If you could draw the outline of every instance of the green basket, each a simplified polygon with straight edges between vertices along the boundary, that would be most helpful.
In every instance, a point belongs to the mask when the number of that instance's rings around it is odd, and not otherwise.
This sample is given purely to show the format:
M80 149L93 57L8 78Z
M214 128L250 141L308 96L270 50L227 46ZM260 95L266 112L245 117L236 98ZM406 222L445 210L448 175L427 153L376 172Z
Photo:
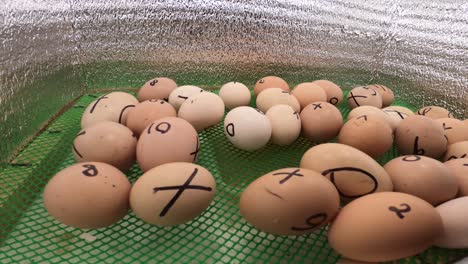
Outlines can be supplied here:
M157 227L145 223L130 212L126 217L115 225L97 230L83 230L63 225L50 217L43 205L41 194L49 179L60 170L74 163L71 147L74 139L80 128L80 118L86 106L101 94L88 94L83 96L33 139L11 163L0 169L0 263L204 263L335 263L341 258L327 245L327 226L309 235L299 236L277 236L264 233L253 228L242 219L238 207L239 197L243 189L257 177L274 170L286 167L298 167L301 155L314 144L301 137L291 145L282 147L271 145L254 152L246 152L233 147L224 135L222 123L200 134L201 148L198 164L208 169L216 179L217 193L211 206L200 216L187 224L174 227ZM468 255L468 250L451 250L432 248L419 255L398 262L405 263L449 263ZM136 164L127 175L132 183L142 174ZM384 163L398 154L392 148L379 162ZM349 110L343 103L340 108L345 118ZM398 105L410 107L399 101Z

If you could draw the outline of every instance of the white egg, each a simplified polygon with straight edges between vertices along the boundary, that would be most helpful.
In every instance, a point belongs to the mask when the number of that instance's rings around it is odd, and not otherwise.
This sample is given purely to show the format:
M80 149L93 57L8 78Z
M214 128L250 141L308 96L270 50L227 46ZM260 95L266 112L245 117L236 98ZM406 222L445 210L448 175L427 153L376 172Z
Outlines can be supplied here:
M232 109L226 116L224 123L224 131L226 136L233 145L241 149L249 151L260 149L268 143L272 133L272 128L269 119L260 111L251 107L242 106Z
M247 86L239 82L230 82L223 85L219 91L219 95L222 99L227 109L231 109L235 108L239 106L248 106L251 99L251 95L250 91Z
M269 88L264 90L257 96L256 100L256 104L257 108L264 112L268 111L268 109L275 105L282 104L290 105L295 111L300 112L301 108L300 109L300 104L296 97L291 94L290 93L279 88Z
M294 110L291 106L287 105L275 105L267 111L266 115L270 121L272 128L272 134L271 139L274 144L281 145L288 145L294 142L298 138L301 131L301 122L300 118L299 113Z
M436 209L439 213L442 219L444 230L442 234L437 240L435 244L437 246L445 248L468 248L468 220L467 222L468 214L468 197L462 197L452 200L451 200L436 207Z
M204 91L204 90L199 87L190 85L185 85L177 88L172 91L169 96L169 102L177 111L185 100L194 95Z
M217 95L213 93L209 92L204 92L192 96L182 104L177 115L181 118L187 121L199 132L207 128L215 125L219 123L222 119L224 115L224 111L225 107L223 100Z

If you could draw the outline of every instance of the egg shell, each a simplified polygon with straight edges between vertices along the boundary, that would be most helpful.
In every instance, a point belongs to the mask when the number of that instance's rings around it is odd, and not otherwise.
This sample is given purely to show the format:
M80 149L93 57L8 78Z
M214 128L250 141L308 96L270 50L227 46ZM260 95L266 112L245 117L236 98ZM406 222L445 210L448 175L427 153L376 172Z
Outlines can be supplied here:
M391 119L393 124L394 130L398 127L402 120L406 119L409 116L415 115L408 109L401 109L405 107L393 106L389 106L391 107L386 107L382 109L385 113L389 115Z
M436 106L427 106L422 108L417 111L417 115L420 115L428 117L432 119L447 118L453 118L453 116L451 112L446 109L442 107Z
M327 95L324 89L318 85L308 82L310 83L302 83L295 86L291 93L298 101L300 105L301 108L305 108L308 104L319 101L320 101L324 102L329 100L327 100Z
M327 96L327 97L326 101L334 105L336 105L340 104L343 100L343 92L341 88L336 84L330 81L326 80L316 80L311 83L320 86L325 92ZM322 100L316 100L319 101L324 101Z
M461 158L457 159L453 159L445 162L444 164L452 173L457 179L459 188L458 187L458 192L457 196L459 197L464 196L468 196L468 158Z
M248 106L251 100L251 93L248 87L243 84L239 82L230 82L225 84L220 88L219 95L222 99L227 109L232 109L241 106Z
M328 240L331 247L340 254L348 258L368 262L390 261L418 254L431 246L442 232L442 221L439 214L432 205L417 197L407 194L395 192L383 192L368 195L355 200L344 207L330 226L328 232Z
M255 96L258 96L262 91L267 89L270 88L279 88L287 92L289 92L289 86L286 81L279 77L275 76L267 76L262 78L257 81L254 87L254 92Z
M407 119L402 120L395 132L395 142L398 150L401 155L408 155L412 154L417 155L422 155L434 158L438 158L442 156L447 149L447 140L444 135L444 129L433 120L427 117L419 115L414 115L406 118Z
M300 112L301 107L296 97L287 92L279 88L269 88L262 91L262 93L257 96L256 100L256 104L257 108L263 112L267 112L269 108L275 105L283 104L291 106L295 111Z
M390 106L394 101L394 95L393 91L386 86L378 84L372 84L374 85L370 85L370 87L377 91L382 97L382 106L385 107Z
M339 110L333 105L329 103L325 102L316 102L311 104L310 104L303 109L300 115L302 126L302 130L303 136L312 141L318 143L325 142L334 138L337 136L343 124L343 119L341 114Z
M398 157L385 164L384 168L391 177L395 191L406 193L416 196L436 206L446 201L455 197L458 191L458 182L455 176L444 164L437 160L428 157L416 155L408 155L406 156Z
M443 225L443 230L442 234L438 237L435 243L436 246L444 248L468 248L468 197L461 197L447 202L440 205L436 208L442 219Z
M399 123L399 121L394 120L389 114L383 111L383 109L380 109L373 106L361 106L355 108L350 111L347 117L347 120L361 116L365 115L370 116L374 116L378 117L382 119L391 127L392 131L395 130Z
M443 127L445 136L446 136L449 145L455 143L462 141L468 141L468 125L467 125L462 121L452 118L440 118L435 120L435 121Z
M178 115L180 118L184 119L194 126L197 131L200 132L209 127L217 125L223 119L224 115L225 106L223 100L217 95L213 93L209 92L204 92L192 96L183 103L182 104L179 110Z
M357 198L361 196L376 192L384 192L393 190L393 186L390 178L386 171L373 159L362 151L346 145L335 143L325 143L310 148L303 156L300 163L300 167L305 169L314 170L320 173L330 179L337 189L342 199L347 200Z
M206 169L196 164L180 162L175 162L162 165L154 168L146 172L136 181L131 190L130 197L130 204L133 211L137 217L148 223L160 226L172 226L186 223L196 218L206 210L213 200L216 190L216 186L215 181L211 173Z
M176 117L177 113L175 109L167 102L163 100L155 99L151 99L140 103L130 110L127 117L127 127L131 129L134 134L139 135L143 132L145 128L153 122L161 118L168 117Z
M172 91L169 96L169 103L174 107L176 111L178 111L183 102L192 96L199 93L205 91L199 87L190 85L185 85L177 88Z
M443 158L443 161L446 161L454 159L464 158L468 158L468 141L463 141L448 145L447 150Z
M365 86L360 86L352 89L348 94L347 100L349 108L351 109L364 105L370 105L378 108L382 108L382 96L376 91L372 88Z
M271 138L272 128L269 119L260 111L251 107L242 106L232 109L226 116L224 122L224 132L229 141L235 146L243 150L251 151L259 149L265 146Z
M341 129L338 136L338 142L353 147L362 151L372 157L375 158L379 157L386 153L393 145L393 131L383 118L372 115L363 115L352 119L345 123Z
M192 125L183 119L175 117L167 117L158 120L149 125L140 136L137 145L137 160L143 172L145 172L155 167L166 163L179 162L196 162L200 148L199 138L197 132Z
M416 114L410 109L406 107L401 106L397 106L395 105L393 106L389 106L384 108L384 110L394 110L401 113L405 114L407 116L411 116ZM398 114L397 112L396 114Z
M104 121L80 131L74 141L72 149L74 158L78 162L84 162L93 161L106 163L114 166L123 171L127 171L135 162L137 140L131 130L120 124L108 121Z
M468 127L468 119L466 119L462 121L466 124L464 125L467 125Z
M299 137L301 130L301 122L299 114L291 107L288 105L275 105L268 110L266 114L270 122L272 129L271 141L275 144L282 146L291 144Z
M243 192L240 199L240 212L247 221L256 228L265 232L278 235L300 235L310 233L329 222L338 213L339 205L339 196L334 186L320 174L314 171L296 168L287 168L274 171L260 177L250 184Z
M139 89L137 97L140 102L142 102L153 99L158 99L168 101L169 96L172 91L178 87L175 81L169 78L165 77L158 77L147 81L143 86Z
M96 124L103 121L109 121L116 122L121 124L126 125L126 121L129 110L137 104L138 104L138 100L133 96L127 93L123 92L113 92L102 96L92 102L85 110L82 116L81 123L81 128L86 128Z
M79 228L92 229L105 227L113 224L117 222L125 216L129 208L129 204L128 200L131 186L126 176L116 168L110 165L98 162L87 162L75 164L62 170L52 177L46 186L43 195L44 205L50 215L63 224Z

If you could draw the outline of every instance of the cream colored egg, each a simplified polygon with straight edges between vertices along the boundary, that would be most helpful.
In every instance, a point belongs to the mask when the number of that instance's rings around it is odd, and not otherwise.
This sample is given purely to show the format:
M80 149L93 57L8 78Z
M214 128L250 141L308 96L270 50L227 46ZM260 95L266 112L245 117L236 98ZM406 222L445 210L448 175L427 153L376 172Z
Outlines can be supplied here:
M300 163L300 167L305 169L314 170L320 173L329 179L336 187L342 198L347 199L357 198L371 193L378 192L393 191L393 186L390 177L384 169L376 161L366 154L361 151L346 145L335 143L328 143L315 146L309 149L303 156Z
M309 104L319 101L323 101L321 102L327 101L327 95L324 89L318 85L309 82L307 83L301 83L294 87L294 88L291 93L298 101L300 104L300 108L304 108Z
M443 225L443 230L442 234L438 237L435 243L436 246L444 248L468 248L468 197L462 197L447 202L438 206L436 209L440 215L442 219Z
M416 114L410 109L406 107L400 106L387 106L389 107L385 107L384 110L394 110L398 112L406 114L406 116L411 116ZM395 112L395 114L399 114L397 113Z
M302 126L302 132L305 137L310 140L314 142L319 143L325 142L334 138L337 136L343 124L343 119L341 114L339 110L333 105L329 103L325 102L315 102L310 104L303 109L300 115Z
M135 160L137 139L129 128L117 123L108 121L104 121L80 131L73 143L73 153L74 157L77 162L87 162L91 161L107 163L116 167L122 171L126 171L134 164Z
M158 77L148 81L140 88L137 96L139 101L141 102L149 100L156 99L168 101L169 96L172 91L178 87L175 81L169 78L163 77Z
M283 104L291 106L295 111L300 112L301 107L296 97L285 91L279 88L271 88L263 90L261 94L257 96L256 100L256 104L257 108L263 112L265 112L274 105Z
M200 148L200 144L197 132L192 125L183 119L175 117L167 117L158 120L150 124L141 134L137 144L137 161L144 173L152 168L153 168L166 163L179 162L196 162Z
M311 233L316 229L326 224L335 217L338 212L339 206L339 196L333 185L321 175L314 171L296 168L286 168L271 172L257 179L248 186L243 192L240 199L240 212L247 221L256 228L265 232L278 235L299 235Z
M186 223L196 218L206 210L213 200L216 190L215 180L210 172L204 168L196 164L180 162L163 164L148 171L139 178L132 187L130 195L130 206L137 217L148 223L161 226L172 226Z
M459 197L464 196L468 196L468 158L459 158L457 159L452 159L450 160L445 162L444 164L452 173L457 179L459 188L458 187L458 192L457 196Z
M225 107L223 100L217 95L213 93L209 92L203 92L192 96L183 103L182 104L179 110L178 115L180 118L184 119L194 126L195 129L199 132L209 127L217 125L223 119Z
M364 105L370 105L378 108L382 108L382 96L376 91L372 88L367 86L360 86L352 89L348 94L347 100L349 108L351 109Z
M327 80L316 80L311 83L319 86L326 92L327 96L327 97L326 101L334 105L336 105L340 104L343 100L343 92L339 86L332 82ZM316 100L319 101L323 101L321 100Z
M167 102L163 100L155 99L150 99L150 100L142 102L138 104L133 108L129 111L127 119L127 127L131 129L136 135L140 135L148 125L157 120L164 117L173 117L177 116L176 110Z
M194 95L204 91L204 90L199 87L190 85L185 85L177 88L172 91L169 96L169 103L178 111L183 102L189 98L190 97Z
M394 95L393 91L386 86L378 84L372 84L374 85L370 85L370 87L377 91L382 97L383 107L386 107L391 105L394 101Z
M391 107L386 107L382 109L385 113L389 115L392 121L392 123L395 130L401 122L401 121L410 116L415 115L408 109L403 107L395 106L389 106Z
M127 93L121 92L113 92L100 97L91 103L85 110L82 117L81 122L81 127L86 128L103 121L109 121L116 122L121 124L126 125L126 121L129 110L134 107L138 104L138 100L133 96Z
M386 123L393 129L391 130L395 130L399 123L399 121L393 119L390 114L386 113L384 109L380 109L373 106L360 106L355 108L350 111L347 117L347 120L361 116L365 115L370 116L375 116L380 118L386 121Z
M435 120L435 121L443 127L445 136L446 136L449 145L455 143L462 141L468 141L468 126L464 122L457 119L451 118L440 118Z
M427 106L422 108L417 111L417 114L420 115L428 117L432 119L447 118L453 118L453 116L451 112L446 109L442 107L436 106Z
M443 161L446 161L454 159L464 158L468 158L468 141L462 141L452 144L450 144L447 148L447 150L443 158Z
M230 82L225 84L220 88L219 95L222 99L227 109L232 109L241 106L249 106L251 99L251 93L247 86L239 82Z
M263 90L270 88L279 88L283 90L284 91L289 92L289 86L286 81L279 77L275 76L266 76L257 81L254 87L254 92L257 97Z
M269 119L260 111L251 107L242 106L232 109L226 116L224 122L224 131L226 136L231 143L238 148L249 151L260 149L266 145L271 138L272 128Z
M113 224L117 222L125 216L129 208L129 196L131 185L127 178L121 171L110 165L98 162L87 162L75 164L62 170L52 177L46 186L43 195L44 205L50 215L63 224L79 228L92 229L105 227Z
M266 114L271 124L272 132L271 139L273 143L281 146L288 145L292 143L298 138L301 131L301 122L299 114L291 107L288 105L275 105L268 110Z

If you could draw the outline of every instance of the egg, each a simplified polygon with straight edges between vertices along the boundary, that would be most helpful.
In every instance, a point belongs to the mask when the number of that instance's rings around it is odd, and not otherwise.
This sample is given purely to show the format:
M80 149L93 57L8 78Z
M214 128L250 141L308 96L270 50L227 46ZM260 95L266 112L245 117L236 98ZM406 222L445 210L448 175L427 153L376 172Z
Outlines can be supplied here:
M428 117L432 119L447 118L453 118L453 116L451 112L446 109L442 107L436 106L427 106L422 108L417 111L417 114L420 115Z
M183 119L175 117L167 117L158 120L150 124L141 134L137 144L137 161L144 173L154 167L167 163L178 162L196 162L200 149L200 144L197 132L192 125Z
M173 117L177 116L176 110L167 102L163 100L155 99L150 99L150 100L142 102L138 104L133 108L129 111L127 119L127 127L131 129L136 135L140 135L148 125L157 120L164 117Z
M183 102L189 98L190 97L194 95L204 91L204 90L199 87L190 85L185 85L177 88L172 91L169 96L169 103L178 111Z
M324 89L321 87L315 84L311 83L301 83L294 87L294 88L291 93L298 101L299 102L301 109L305 107L309 104L315 102L320 101L324 102L327 101L327 95Z
M232 109L241 106L248 106L251 100L251 94L249 88L243 84L239 82L230 82L225 84L220 88L219 95L222 99L227 109Z
M256 228L267 233L278 235L299 235L311 233L316 229L328 223L338 213L339 205L339 196L334 186L320 174L314 171L297 168L284 168L269 173L260 177L250 184L243 192L240 199L240 213L247 221Z
M197 94L191 97L182 104L180 108L178 113L178 117L184 119L193 125L196 130L200 132L209 127L217 125L223 119L224 115L225 106L223 100L217 95L208 91L203 93Z
M382 96L378 93L372 88L365 86L360 86L352 89L348 94L347 100L349 108L352 109L358 107L358 106L367 105L373 106L378 108L382 108Z
M393 91L386 86L378 84L374 84L369 86L379 93L382 97L382 106L385 107L390 106L394 101L394 95Z
M398 157L385 164L384 168L391 178L395 191L406 193L416 196L436 206L446 201L455 197L458 191L458 184L457 179L453 173L441 162L432 158L416 155L406 155L408 156Z
M299 114L291 107L288 105L275 105L267 111L266 115L270 122L272 129L271 141L275 144L282 146L291 144L298 138L301 131L301 122Z
M341 197L345 200L353 199L376 192L384 192L393 190L393 186L390 178L386 171L376 161L366 154L359 150L346 145L335 143L325 143L313 147L306 151L300 162L300 167L303 168L316 171L328 178L336 187Z
M446 161L454 159L464 158L468 158L468 141L462 141L452 144L450 144L447 148L447 150L443 158L443 161Z
M434 158L438 158L443 155L447 148L447 140L444 135L444 129L433 120L427 117L419 115L414 115L408 117L401 122L395 132L395 142L398 150L401 155L407 155L411 154L418 155L423 155Z
M372 157L375 158L379 157L386 153L393 145L393 132L391 128L387 123L385 119L372 115L363 115L352 119L345 123L341 129L338 136L338 142L353 147L362 151Z
M468 119L464 119L466 120L463 120L464 124L468 126Z
M172 226L186 223L196 218L206 210L213 200L216 190L216 186L215 181L211 173L206 169L196 164L181 162L174 162L155 167L145 173L136 181L131 190L130 197L130 206L137 217L148 223L160 226Z
M232 109L226 116L224 122L224 132L229 141L238 148L244 150L251 151L259 149L265 146L271 138L272 131L272 127L268 118L260 111L251 107L243 106Z
M109 121L116 122L121 124L126 125L126 121L129 110L134 107L138 104L138 100L133 96L127 93L121 92L113 92L102 96L92 102L85 110L82 116L81 123L81 128L86 128L103 121Z
M303 109L300 115L302 126L302 132L305 137L310 140L317 143L325 142L334 138L337 136L343 124L343 119L341 114L339 110L333 105L329 103L325 102L316 102L311 104L310 104Z
M383 192L368 195L352 201L342 209L329 228L328 233L328 240L331 247L340 254L348 258L361 261L376 262L391 261L417 254L429 248L443 231L441 216L432 205L417 197L407 194L395 192Z
M140 102L151 100L163 100L168 101L169 96L172 91L178 87L175 81L169 78L165 77L158 77L148 81L139 89L137 97Z
M387 113L380 109L373 106L360 106L353 109L348 113L347 120L348 120L361 116L365 115L370 116L374 116L382 119L391 127L392 131L395 130L399 123L399 122L395 120Z
M461 158L457 159L453 159L445 162L444 164L451 172L456 178L459 186L457 195L458 197L463 196L468 196L468 158Z
M257 81L254 87L254 93L257 97L263 90L270 88L279 88L283 90L284 91L289 92L289 86L286 81L285 82L282 78L275 76L266 76Z
M462 121L452 118L440 118L435 120L435 121L443 127L445 136L446 136L449 145L457 142L464 141L468 141L468 125L467 125Z
M392 121L394 129L396 129L401 122L403 120L409 116L415 115L408 109L402 109L405 107L393 106L389 106L391 107L386 107L381 110L388 115L389 115Z
M438 237L435 243L436 246L444 248L468 248L468 221L466 221L468 218L468 197L462 197L447 202L438 206L436 209L440 215L442 219L443 225L443 230L442 234Z
M80 131L73 143L73 156L77 162L84 162L93 161L106 163L116 167L122 171L126 171L134 164L137 140L130 129L118 123L108 121L104 121Z
M256 100L256 104L257 108L263 112L267 112L269 108L275 105L282 104L288 105L292 107L295 111L300 112L301 107L296 97L285 91L279 88L269 88L262 91L262 93L257 96Z
M334 105L336 105L340 104L343 100L343 92L339 86L332 82L327 80L316 80L311 83L320 86L325 92L327 96L327 97L326 101ZM323 100L316 100L319 101L325 101Z
M404 115L409 116L415 115L415 113L410 109L406 107L400 106L393 105L395 106L390 106L383 108L383 110L389 113L393 113L392 112L397 115L399 115L399 113L403 113ZM387 111L389 110L395 110L393 111ZM403 118L399 117L401 118L399 119L405 119Z
M93 229L105 227L113 224L117 222L125 216L129 208L129 204L128 200L131 186L127 178L121 171L110 165L99 162L86 162L75 164L62 170L50 179L45 188L43 195L44 205L50 215L63 224L74 227L88 229Z

